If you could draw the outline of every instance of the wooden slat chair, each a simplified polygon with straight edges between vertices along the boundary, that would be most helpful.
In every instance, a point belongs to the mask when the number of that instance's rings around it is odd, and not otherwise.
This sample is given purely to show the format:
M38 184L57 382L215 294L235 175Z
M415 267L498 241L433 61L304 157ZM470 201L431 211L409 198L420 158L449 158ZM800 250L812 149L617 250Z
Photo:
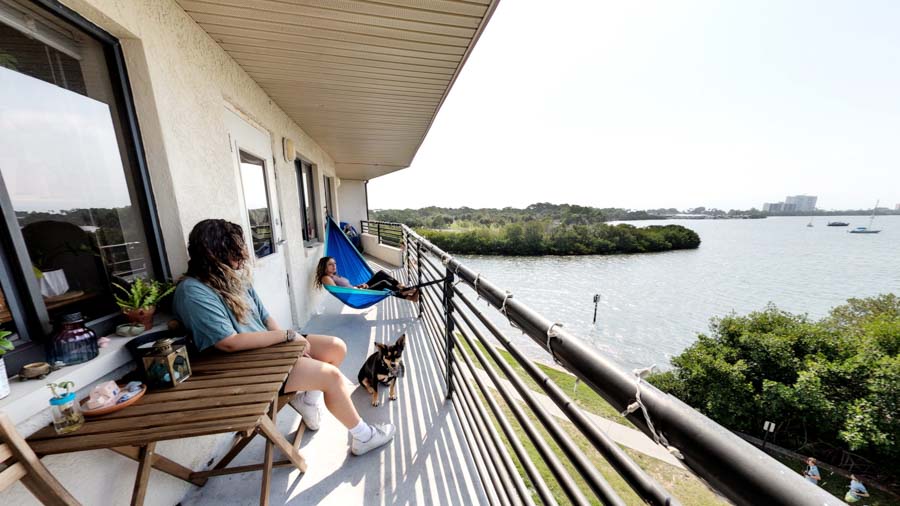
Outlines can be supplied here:
M9 418L4 414L0 412L0 471L0 492L8 488L17 481L21 480L23 484L34 496L44 504L53 506L60 505L71 506L80 504L51 474L17 431Z

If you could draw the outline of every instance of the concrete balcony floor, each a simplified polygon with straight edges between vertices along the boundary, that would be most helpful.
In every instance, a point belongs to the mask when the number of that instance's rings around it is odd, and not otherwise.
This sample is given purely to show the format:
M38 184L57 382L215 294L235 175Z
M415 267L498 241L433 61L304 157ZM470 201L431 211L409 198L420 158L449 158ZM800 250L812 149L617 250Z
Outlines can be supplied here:
M412 303L395 298L389 298L366 310L354 310L325 294L322 300L324 312L310 321L303 332L337 335L347 342L348 354L340 370L355 384L359 368L374 348L374 342L394 342L404 330L407 334L407 346L404 352L406 375L399 381L397 401L388 401L386 388L380 389L382 404L372 408L369 394L361 387L354 387L352 398L362 417L369 422L379 423L389 421L397 425L397 433L392 444L360 457L350 455L348 431L326 410L319 431L303 433L301 449L309 467L305 475L290 467L275 468L272 473L270 504L310 505L315 504L334 505L459 504L486 504L487 500L453 406L444 399L444 384ZM192 490L181 504L186 505L224 504L235 505L259 505L260 472L213 477L204 487ZM278 414L277 425L291 439L301 420L292 408L286 407ZM235 466L261 461L264 451L261 438L257 438L231 465ZM275 461L284 458L276 452Z

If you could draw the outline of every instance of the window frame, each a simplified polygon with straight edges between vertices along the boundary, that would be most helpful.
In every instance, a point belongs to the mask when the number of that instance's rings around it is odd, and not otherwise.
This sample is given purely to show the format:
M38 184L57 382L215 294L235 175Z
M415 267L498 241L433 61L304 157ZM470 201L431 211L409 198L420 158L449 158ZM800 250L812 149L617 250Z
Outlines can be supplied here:
M308 247L321 242L318 224L316 204L314 168L311 163L298 158L295 162L297 174L302 226L302 234L304 242ZM307 210L312 211L312 229L314 233L314 237L312 237L307 226L308 215ZM310 201L307 206L306 198L307 191L309 194Z
M326 217L330 217L334 218L334 195L333 182L334 178L330 176L323 176L324 188L325 211Z
M121 129L124 150L117 149L128 161L135 188L136 209L144 226L150 263L158 278L172 280L151 183L122 46L117 39L56 0L31 0L32 4L49 12L72 27L97 41L102 47L118 116L117 120ZM44 347L52 328L48 312L35 279L27 274L32 268L23 236L5 183L0 174L0 255L0 282L17 331L16 349L3 355L9 374L15 374L26 362L43 361ZM119 313L110 313L86 323L100 336L113 332Z
M239 146L237 147L238 153L239 169L241 176L241 190L244 202L244 209L247 221L247 235L248 243L253 251L255 260L260 260L279 252L275 235L275 224L274 215L270 190L270 179L268 173L268 168L266 160L248 149ZM245 155L260 162L259 168L262 170L263 183L269 220L269 225L272 231L271 244L271 252L263 256L258 256L256 253L253 238L252 221L249 214L250 210L247 205L246 189L244 185L242 169L243 159Z

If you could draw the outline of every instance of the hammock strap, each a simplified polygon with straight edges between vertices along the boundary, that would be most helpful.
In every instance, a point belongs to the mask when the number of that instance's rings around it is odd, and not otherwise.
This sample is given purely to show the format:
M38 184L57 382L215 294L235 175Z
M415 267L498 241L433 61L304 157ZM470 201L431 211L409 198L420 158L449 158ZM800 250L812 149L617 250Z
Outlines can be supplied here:
M667 450L671 454L680 460L684 459L683 455L678 448L670 445L667 439L662 433L657 431L651 419L648 411L641 398L641 387L643 383L643 377L651 373L655 369L655 364L645 368L632 370L636 379L635 383L636 387L635 401L627 406L627 408L621 414L623 417L640 409L645 419L646 424L652 435L655 442L660 445L664 446Z

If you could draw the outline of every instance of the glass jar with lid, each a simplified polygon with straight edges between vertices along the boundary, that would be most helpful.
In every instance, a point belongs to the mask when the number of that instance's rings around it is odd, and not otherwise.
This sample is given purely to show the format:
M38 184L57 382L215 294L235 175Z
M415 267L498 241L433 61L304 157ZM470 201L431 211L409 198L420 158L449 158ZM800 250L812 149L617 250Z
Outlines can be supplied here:
M66 434L78 430L84 423L84 418L77 401L75 392L69 392L59 397L54 397L50 399L51 410L54 428L58 434Z
M72 365L88 361L96 357L99 352L96 333L85 325L83 316L79 311L63 316L61 320L61 328L52 338L49 345L49 358L51 365L61 361L64 365Z

